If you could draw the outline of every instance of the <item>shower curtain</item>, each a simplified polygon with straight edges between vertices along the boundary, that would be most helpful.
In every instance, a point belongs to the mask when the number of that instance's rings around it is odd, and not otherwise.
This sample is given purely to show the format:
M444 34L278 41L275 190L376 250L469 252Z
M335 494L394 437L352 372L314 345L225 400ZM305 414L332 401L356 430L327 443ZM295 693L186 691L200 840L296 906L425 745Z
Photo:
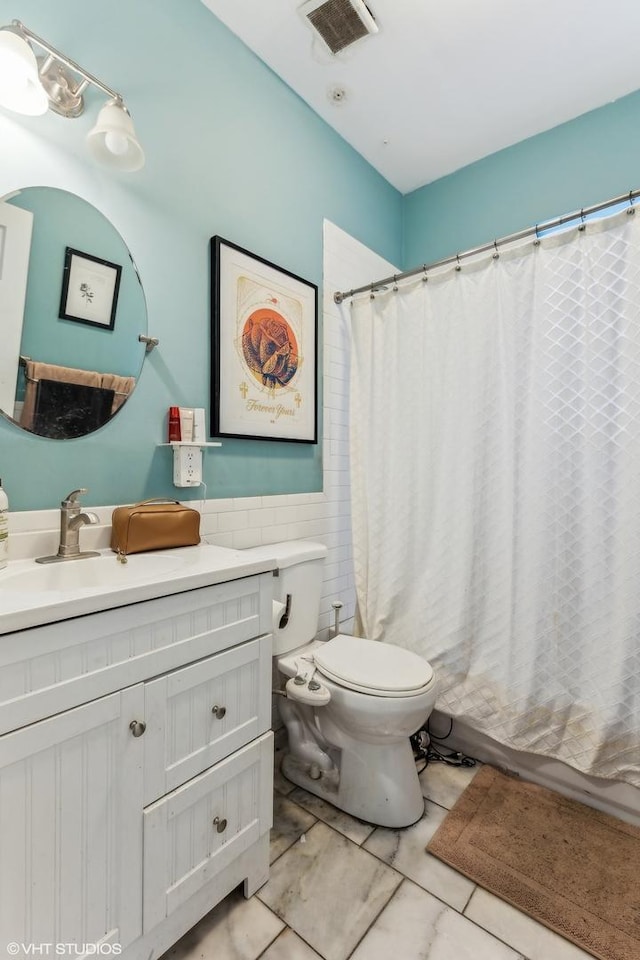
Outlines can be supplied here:
M529 240L456 267L441 268L400 287L352 302L351 469L355 574L359 614L367 636L414 650L432 663L439 678L438 707L506 745L559 759L584 772L640 785L640 216L623 213L533 242Z

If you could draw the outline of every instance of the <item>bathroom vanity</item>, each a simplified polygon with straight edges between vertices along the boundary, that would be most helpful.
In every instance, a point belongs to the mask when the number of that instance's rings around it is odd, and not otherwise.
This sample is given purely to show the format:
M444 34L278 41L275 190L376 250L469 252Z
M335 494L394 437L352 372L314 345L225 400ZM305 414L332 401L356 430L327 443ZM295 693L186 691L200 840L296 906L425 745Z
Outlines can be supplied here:
M31 561L18 561L0 576L0 954L11 944L75 944L76 956L97 956L95 944L118 945L125 960L148 960L159 956L240 882L247 897L268 879L268 834L272 822L271 627L273 560L248 558L241 552L205 545L162 553L146 573L143 555L116 569L115 554L59 565L47 581ZM105 570L99 585L86 585L94 562Z

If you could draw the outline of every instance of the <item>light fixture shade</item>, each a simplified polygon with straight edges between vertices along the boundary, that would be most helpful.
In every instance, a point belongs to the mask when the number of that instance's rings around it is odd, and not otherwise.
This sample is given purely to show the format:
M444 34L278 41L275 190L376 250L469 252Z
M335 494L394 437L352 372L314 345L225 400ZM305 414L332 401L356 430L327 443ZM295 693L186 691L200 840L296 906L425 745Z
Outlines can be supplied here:
M111 169L132 172L142 169L145 161L144 153L137 139L131 118L121 101L111 100L100 110L96 123L87 136L87 142L90 153L101 164Z
M0 29L0 106L24 115L35 116L45 114L48 108L48 97L40 82L36 57L28 41L10 29Z

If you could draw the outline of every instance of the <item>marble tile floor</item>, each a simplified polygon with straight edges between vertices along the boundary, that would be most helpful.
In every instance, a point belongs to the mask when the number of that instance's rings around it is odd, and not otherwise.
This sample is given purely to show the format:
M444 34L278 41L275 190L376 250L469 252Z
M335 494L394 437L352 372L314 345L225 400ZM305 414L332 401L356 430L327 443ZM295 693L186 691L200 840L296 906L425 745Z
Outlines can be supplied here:
M239 889L228 896L164 956L163 960L387 960L390 956L399 960L590 960L588 954L478 886L424 851L428 840L478 769L432 764L420 775L426 813L417 824L403 830L379 829L348 816L285 780L279 773L280 751L276 751L274 822L271 840L271 874L269 882L247 901Z

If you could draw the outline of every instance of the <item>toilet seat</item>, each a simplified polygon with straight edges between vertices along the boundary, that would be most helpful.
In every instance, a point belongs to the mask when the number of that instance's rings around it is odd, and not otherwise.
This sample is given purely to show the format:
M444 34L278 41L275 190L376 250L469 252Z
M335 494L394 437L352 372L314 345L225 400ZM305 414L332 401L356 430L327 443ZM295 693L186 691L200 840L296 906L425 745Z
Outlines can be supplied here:
M387 643L340 634L325 643L320 644L313 650L313 659L319 672L339 685L355 691L382 697L407 697L421 694L433 682L434 672L430 664L415 653Z

